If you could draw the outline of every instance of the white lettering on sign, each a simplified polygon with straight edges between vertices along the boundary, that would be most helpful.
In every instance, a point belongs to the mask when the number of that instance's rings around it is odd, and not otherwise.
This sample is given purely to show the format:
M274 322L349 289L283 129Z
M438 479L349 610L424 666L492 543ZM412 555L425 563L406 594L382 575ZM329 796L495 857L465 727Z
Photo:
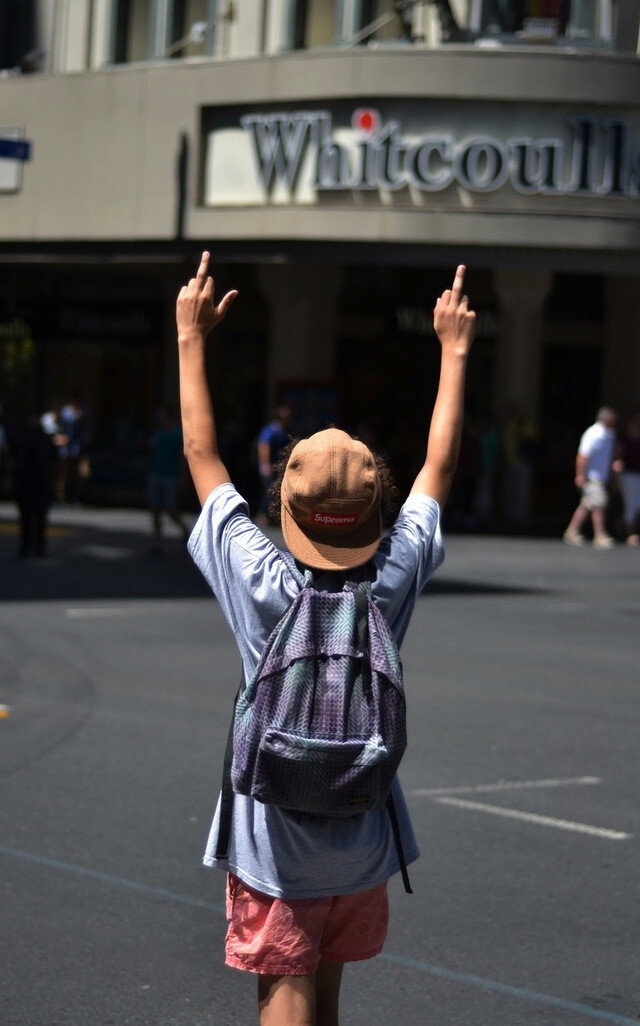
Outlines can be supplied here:
M570 116L564 127L564 135L538 138L520 134L501 139L485 133L456 139L452 133L404 135L397 120L383 121L378 111L360 108L354 114L351 127L333 128L331 112L324 110L244 114L240 119L241 130L230 128L212 132L209 138L206 201L214 205L218 202L316 202L319 194L332 192L397 191L407 188L426 193L438 193L455 184L472 193L488 193L509 185L516 193L605 197L640 196L640 151L631 150L629 125L625 119L587 115Z

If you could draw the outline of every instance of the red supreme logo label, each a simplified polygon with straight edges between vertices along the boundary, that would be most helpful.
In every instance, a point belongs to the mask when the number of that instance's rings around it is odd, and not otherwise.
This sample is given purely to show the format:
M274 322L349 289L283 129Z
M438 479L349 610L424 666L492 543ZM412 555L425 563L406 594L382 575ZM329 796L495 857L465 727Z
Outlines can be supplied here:
M311 517L312 522L315 523L330 526L350 526L355 524L359 521L359 516L354 514L334 515L321 512L314 512Z

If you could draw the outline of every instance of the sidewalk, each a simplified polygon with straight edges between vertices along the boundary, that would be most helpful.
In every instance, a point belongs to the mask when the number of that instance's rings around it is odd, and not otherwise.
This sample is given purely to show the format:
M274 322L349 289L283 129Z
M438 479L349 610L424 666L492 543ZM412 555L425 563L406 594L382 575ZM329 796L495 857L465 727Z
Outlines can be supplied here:
M48 554L44 560L17 558L18 536L17 512L14 503L2 502L0 506L0 600L26 601L74 598L99 601L121 598L211 597L210 590L188 555L180 530L167 519L165 527L166 551L161 555L153 555L150 516L145 509L133 509L57 506L51 509ZM610 551L597 551L590 544L578 549L565 546L560 538L459 534L445 534L446 561L428 588L439 595L525 593L530 591L571 592L597 587L609 593L614 588L618 599L637 605L637 590L640 573L640 551L618 544ZM275 527L266 530L277 546L283 546L281 532ZM187 524L195 524L196 514L186 516Z
M0 505L0 600L71 598L96 599L127 597L156 597L209 596L209 589L187 554L182 534L168 519L165 525L166 549L160 556L152 552L152 536L150 516L147 510L54 506L49 518L47 556L43 559L19 559L17 555L19 532L16 506L4 501ZM189 526L195 522L195 514L185 518Z

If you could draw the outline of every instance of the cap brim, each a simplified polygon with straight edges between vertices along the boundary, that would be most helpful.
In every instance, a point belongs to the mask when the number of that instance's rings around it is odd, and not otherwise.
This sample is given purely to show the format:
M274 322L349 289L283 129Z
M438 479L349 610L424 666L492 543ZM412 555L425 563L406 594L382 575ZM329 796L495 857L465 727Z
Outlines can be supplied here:
M303 528L293 518L284 504L281 505L281 523L284 539L290 552L301 562L314 569L329 570L348 570L366 563L377 551L382 535L381 513L379 509L361 526L354 531L329 538L325 535Z

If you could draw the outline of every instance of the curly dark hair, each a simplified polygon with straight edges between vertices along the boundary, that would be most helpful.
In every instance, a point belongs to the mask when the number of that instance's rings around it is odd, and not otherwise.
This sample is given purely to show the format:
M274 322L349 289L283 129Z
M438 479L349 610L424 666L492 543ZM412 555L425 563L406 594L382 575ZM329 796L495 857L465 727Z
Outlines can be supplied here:
M395 519L399 503L399 490L396 485L392 472L386 457L374 450L370 450L377 469L381 484L381 510L383 526L389 527ZM271 519L277 524L281 524L281 486L285 470L292 452L301 439L292 439L280 453L275 469L275 476L268 490L268 512Z

